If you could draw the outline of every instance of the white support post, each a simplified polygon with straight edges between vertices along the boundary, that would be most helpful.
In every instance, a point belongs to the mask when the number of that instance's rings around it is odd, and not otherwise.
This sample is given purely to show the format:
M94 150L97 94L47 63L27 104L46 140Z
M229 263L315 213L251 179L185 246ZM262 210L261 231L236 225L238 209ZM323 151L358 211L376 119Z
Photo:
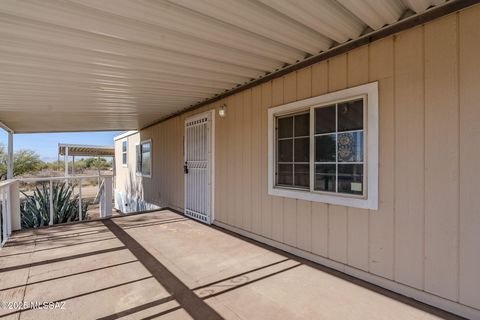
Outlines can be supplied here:
M13 133L12 131L8 131L8 146L7 165L7 179L12 179L13 177L14 172L13 161Z
M1 236L2 242L1 240L0 246L3 246L8 238L7 223L7 215L8 217L7 210L7 203L8 199L6 198L6 194L4 190L0 190L0 202L2 218L2 225L1 232L2 232Z
M5 182L0 187L0 214L2 215L1 236L0 248L3 246L12 233L12 230L18 230L21 228L20 217L20 206L18 190L18 186L19 182L12 179L12 180Z
M14 180L10 185L10 193L9 197L11 206L10 210L11 214L11 230L9 231L21 230L21 224L20 201L19 182L18 180Z
M51 180L49 180L49 208L50 218L49 225L53 225L54 221L54 212L53 195L53 181Z
M104 179L103 184L103 192L100 199L100 214L101 218L104 218L111 217L112 211L112 178L111 176L104 176L103 179Z
M83 220L82 205L82 190L81 192L82 184L82 179L78 179L79 198L78 206L79 214L79 221L81 221Z
M97 157L97 167L98 181L98 185L100 189L101 180L100 175L100 160L99 162L100 157L98 155Z
M72 159L72 175L74 176L76 175L75 166L75 157L73 154Z
M6 207L5 205L6 213L6 238L7 238L11 235L12 225L12 216L11 189L9 185L6 191L6 202L5 200Z
M114 190L116 187L116 166L115 157L112 157L112 161L113 173L112 171L114 179L113 180L113 184L112 186Z
M65 167L65 177L68 177L69 173L68 168L68 155L69 157L68 152L68 147L65 147L64 163Z

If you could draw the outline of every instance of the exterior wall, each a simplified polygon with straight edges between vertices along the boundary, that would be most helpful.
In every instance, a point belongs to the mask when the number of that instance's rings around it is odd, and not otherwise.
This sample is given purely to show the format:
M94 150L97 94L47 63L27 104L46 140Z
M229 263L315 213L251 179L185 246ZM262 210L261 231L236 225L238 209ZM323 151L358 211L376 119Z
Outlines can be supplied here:
M440 297L472 308L466 314L480 316L480 275L480 198L477 193L480 128L479 85L480 81L480 5L473 7L365 46L242 92L193 113L198 113L227 103L227 116L223 119L216 115L215 149L215 220L220 223L301 252L346 266L350 269L432 294L432 301ZM267 195L267 108L373 81L379 81L379 211L372 211ZM156 204L178 208L183 208L183 124L191 112L149 128L129 138L129 169L134 170L134 140L153 138L153 178L139 179L144 198ZM117 166L117 188L124 188L129 175L119 162ZM458 313L458 307L447 307Z
M171 207L179 209L183 208L183 129L184 117L178 117L157 125L115 141L116 160L116 183L115 187L116 191L129 196L135 199L139 199L151 204L161 207ZM135 174L136 162L136 145L141 141L150 139L152 142L152 178L139 176ZM124 140L128 140L128 164L126 167L121 164L121 145Z

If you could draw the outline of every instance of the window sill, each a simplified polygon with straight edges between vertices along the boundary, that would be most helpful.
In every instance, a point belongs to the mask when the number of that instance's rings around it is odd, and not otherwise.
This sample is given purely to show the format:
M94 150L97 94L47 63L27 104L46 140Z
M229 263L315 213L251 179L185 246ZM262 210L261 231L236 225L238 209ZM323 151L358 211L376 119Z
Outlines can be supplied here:
M378 208L377 200L373 197L368 198L364 198L359 196L351 195L330 195L323 193L314 193L306 190L296 189L291 189L275 187L269 187L268 194L274 196L278 196L303 200L344 206L366 209L377 210Z
M153 176L149 175L145 175L140 173L136 173L136 176L139 177L151 178Z

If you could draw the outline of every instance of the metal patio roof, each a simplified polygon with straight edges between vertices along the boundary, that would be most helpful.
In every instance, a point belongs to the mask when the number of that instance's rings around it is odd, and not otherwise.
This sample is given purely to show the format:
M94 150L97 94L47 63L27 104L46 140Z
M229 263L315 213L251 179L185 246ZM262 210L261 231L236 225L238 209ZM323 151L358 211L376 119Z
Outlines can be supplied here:
M58 143L58 155L65 155L68 147L68 156L87 156L114 157L115 153L114 147L107 146L91 145L74 144L70 144Z
M2 0L0 7L0 121L16 132L40 132L138 129L199 102L265 76L270 73L332 49L350 40L395 23L415 13L420 14L432 6L444 4L445 0L170 0L104 0L32 0L26 1Z

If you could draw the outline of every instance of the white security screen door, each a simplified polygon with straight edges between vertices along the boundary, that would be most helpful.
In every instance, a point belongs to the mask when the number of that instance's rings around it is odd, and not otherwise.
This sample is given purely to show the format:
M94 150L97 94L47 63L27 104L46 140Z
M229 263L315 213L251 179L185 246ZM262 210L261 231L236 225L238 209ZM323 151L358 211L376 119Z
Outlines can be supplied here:
M185 215L201 221L210 224L212 219L212 197L213 199L212 185L213 139L212 112L208 112L187 119L185 123L185 161L184 165L185 185Z

